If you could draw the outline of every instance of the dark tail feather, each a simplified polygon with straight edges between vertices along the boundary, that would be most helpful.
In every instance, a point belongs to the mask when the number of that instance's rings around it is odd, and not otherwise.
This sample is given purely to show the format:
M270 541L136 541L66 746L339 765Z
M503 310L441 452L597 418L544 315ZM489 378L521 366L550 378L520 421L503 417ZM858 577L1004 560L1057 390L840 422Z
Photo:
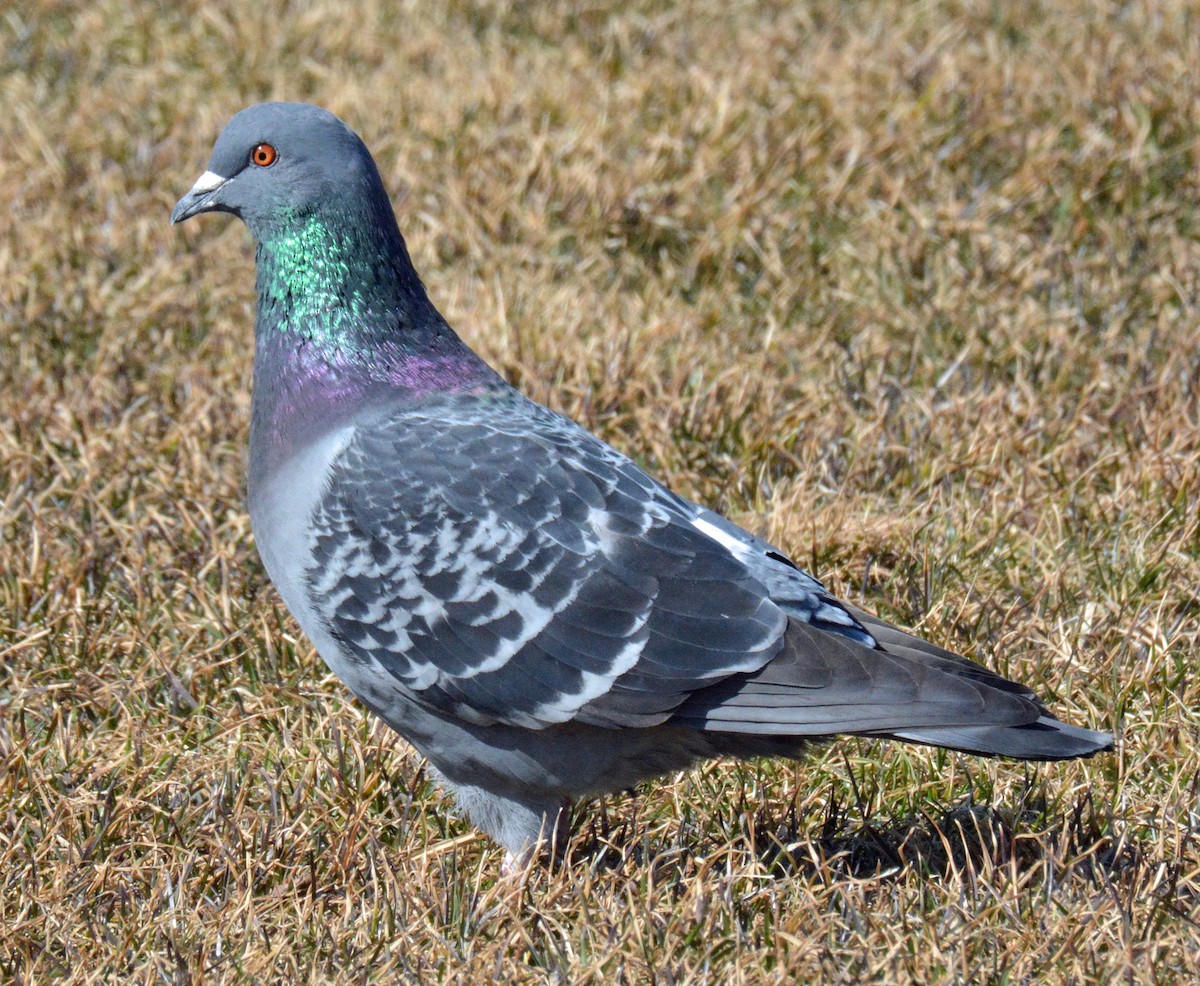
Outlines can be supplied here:
M794 618L779 654L757 671L734 675L692 693L673 713L671 722L729 738L712 741L730 755L797 755L806 740L828 739L837 734L854 734L896 739L977 754L1031 760L1058 760L1086 757L1113 748L1111 735L1063 723L1051 715L1028 687L1006 679L980 665L856 609L847 607L877 641L876 648Z
M1044 714L1037 722L1014 726L944 727L897 731L887 734L892 738L986 756L1005 756L1028 760L1063 760L1089 756L1113 749L1112 735L1070 725Z

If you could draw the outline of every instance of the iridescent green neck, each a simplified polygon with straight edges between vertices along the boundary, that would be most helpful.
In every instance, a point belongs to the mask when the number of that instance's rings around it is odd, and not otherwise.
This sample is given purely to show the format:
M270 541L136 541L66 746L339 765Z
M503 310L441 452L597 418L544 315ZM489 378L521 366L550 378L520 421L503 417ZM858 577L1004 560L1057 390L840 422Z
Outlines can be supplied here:
M330 217L316 214L281 223L259 242L257 255L259 343L274 341L261 338L265 333L291 334L293 343L307 342L326 352L340 352L343 357L376 348L399 330L419 327L430 305L407 259L407 254L393 218L381 223L378 216L341 215Z

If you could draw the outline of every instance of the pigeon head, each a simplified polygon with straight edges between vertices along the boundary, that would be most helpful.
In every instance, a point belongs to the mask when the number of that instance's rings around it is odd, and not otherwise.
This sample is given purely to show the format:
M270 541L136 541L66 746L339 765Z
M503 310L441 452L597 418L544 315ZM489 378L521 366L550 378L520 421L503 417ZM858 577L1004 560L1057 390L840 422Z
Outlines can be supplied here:
M395 225L383 185L368 149L357 135L334 114L310 104L277 102L254 105L233 116L215 143L207 169L176 205L170 219L175 224L203 212L228 212L241 218L260 242L277 233L304 223L308 217L320 212L379 213L381 203L386 213L385 225ZM380 215L363 217L379 224Z
M327 354L377 351L381 343L424 328L439 332L444 324L429 303L412 266L378 170L363 141L337 117L320 107L301 103L272 102L254 105L235 114L218 137L206 170L175 206L170 219L175 224L202 212L227 212L242 218L257 242L258 312L256 324L260 334L283 335L295 342L316 341Z
M268 466L298 443L383 394L419 396L472 388L500 387L499 378L459 340L429 300L413 268L377 167L362 140L336 116L311 104L275 102L252 106L234 115L217 138L206 171L176 205L170 217L173 224L204 212L228 212L244 220L256 242L255 378L252 447L271 449L254 457Z

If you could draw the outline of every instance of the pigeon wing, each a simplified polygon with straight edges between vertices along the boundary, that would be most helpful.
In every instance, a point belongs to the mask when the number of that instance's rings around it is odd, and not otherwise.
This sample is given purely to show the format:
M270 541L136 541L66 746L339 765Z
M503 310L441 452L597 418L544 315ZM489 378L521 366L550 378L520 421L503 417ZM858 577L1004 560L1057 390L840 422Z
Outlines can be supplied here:
M471 721L539 727L572 720L608 725L651 725L663 721L697 687L764 666L781 648L788 619L760 579L687 517L693 507L662 488L626 458L572 423L520 397L461 407L446 399L363 422L336 462L313 519L313 563L307 577L311 602L349 658L379 665L422 702Z
M521 397L442 398L363 421L337 461L313 520L313 564L308 576L312 604L348 657L381 668L420 702L469 721L541 728L568 720L607 726L649 726L669 721L711 731L803 736L994 723L1009 725L1036 721L1043 711L1027 692L974 664L849 609L767 543L665 489L626 458L572 422Z

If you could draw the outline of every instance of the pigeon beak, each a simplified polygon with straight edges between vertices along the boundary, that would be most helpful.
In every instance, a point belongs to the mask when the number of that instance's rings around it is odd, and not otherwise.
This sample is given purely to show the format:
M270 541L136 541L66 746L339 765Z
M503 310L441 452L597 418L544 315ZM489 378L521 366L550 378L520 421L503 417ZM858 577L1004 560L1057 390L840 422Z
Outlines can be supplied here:
M230 180L211 171L207 171L198 178L192 189L179 200L172 211L170 219L171 224L175 224L201 212L210 211L220 207L212 200L217 192Z

